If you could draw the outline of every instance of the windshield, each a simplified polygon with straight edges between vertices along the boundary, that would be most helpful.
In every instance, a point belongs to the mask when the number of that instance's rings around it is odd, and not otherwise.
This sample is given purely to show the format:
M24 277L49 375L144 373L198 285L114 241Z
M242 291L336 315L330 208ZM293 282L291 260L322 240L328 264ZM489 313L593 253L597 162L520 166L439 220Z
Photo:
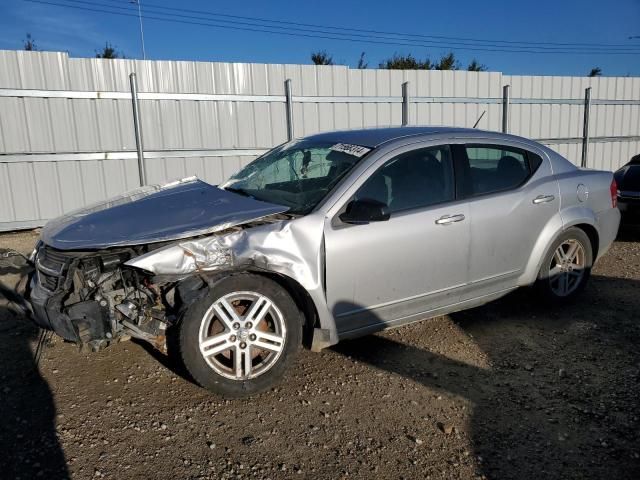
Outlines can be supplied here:
M308 214L332 189L371 149L361 146L331 142L322 142L306 140L298 140L287 143L268 152L242 169L220 187L226 190L253 197L258 200L284 205L290 208L291 213Z

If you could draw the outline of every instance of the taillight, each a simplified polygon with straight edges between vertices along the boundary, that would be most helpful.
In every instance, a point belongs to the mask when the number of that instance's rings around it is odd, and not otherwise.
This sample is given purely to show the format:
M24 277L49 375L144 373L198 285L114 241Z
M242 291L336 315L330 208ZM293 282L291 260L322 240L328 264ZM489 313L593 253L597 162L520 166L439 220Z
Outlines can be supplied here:
M616 179L614 178L611 183L610 187L610 191L612 204L612 208L616 208L617 206L617 189L618 191Z

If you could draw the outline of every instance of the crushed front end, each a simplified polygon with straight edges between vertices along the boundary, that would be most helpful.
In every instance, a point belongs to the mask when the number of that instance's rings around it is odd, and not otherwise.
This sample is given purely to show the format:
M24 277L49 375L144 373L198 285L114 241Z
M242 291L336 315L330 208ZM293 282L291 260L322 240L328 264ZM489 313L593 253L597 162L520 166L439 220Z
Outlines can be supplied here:
M287 207L263 202L218 188L194 178L187 178L163 185L147 186L65 215L47 223L31 259L35 268L30 280L27 296L35 320L41 327L52 330L65 339L98 350L123 338L134 337L145 340L162 350L166 348L165 332L178 315L176 302L178 281L182 290L199 279L185 280L193 271L162 279L149 270L125 263L182 242L227 232L232 228L285 212Z
M172 320L173 292L171 285L153 285L151 278L138 270L124 267L124 262L145 252L145 247L118 248L84 252L58 250L40 243L34 253L35 270L31 277L29 299L32 307L34 320L43 328L52 330L65 339L96 351L124 338L135 337L148 341L159 349L165 349L165 330Z

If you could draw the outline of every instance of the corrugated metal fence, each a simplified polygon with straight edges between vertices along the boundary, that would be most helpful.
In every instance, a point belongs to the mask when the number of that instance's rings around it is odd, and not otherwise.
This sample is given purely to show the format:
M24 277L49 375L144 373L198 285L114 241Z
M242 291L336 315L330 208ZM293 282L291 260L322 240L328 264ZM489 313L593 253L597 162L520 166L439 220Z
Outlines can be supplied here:
M509 76L496 72L359 70L341 66L285 65L88 59L72 59L66 53L0 51L0 231L37 226L64 212L111 196L140 185L129 75L136 72L147 184L193 175L217 184L264 151L287 140L289 126L297 137L328 130L400 124L450 125L472 127L482 115L478 128L501 131L503 123L503 87L510 84L508 112L509 132L541 140L577 164L581 161L585 88L591 87L588 166L613 170L640 151L640 78L602 78ZM290 78L290 103L284 84Z

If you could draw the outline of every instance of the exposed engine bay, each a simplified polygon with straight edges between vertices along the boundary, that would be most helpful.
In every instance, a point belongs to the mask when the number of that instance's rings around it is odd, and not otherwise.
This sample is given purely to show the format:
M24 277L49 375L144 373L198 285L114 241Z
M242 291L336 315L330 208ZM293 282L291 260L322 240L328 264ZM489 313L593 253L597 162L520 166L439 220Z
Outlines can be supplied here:
M89 346L93 350L98 350L125 337L135 337L148 341L161 350L165 348L165 330L175 319L175 283L156 284L150 276L138 270L124 266L124 262L146 252L148 248L143 246L87 252L69 252L57 250L41 244L35 254L36 272L31 283L31 297L36 319L41 321L48 319L50 325L42 325L64 334L65 339Z

